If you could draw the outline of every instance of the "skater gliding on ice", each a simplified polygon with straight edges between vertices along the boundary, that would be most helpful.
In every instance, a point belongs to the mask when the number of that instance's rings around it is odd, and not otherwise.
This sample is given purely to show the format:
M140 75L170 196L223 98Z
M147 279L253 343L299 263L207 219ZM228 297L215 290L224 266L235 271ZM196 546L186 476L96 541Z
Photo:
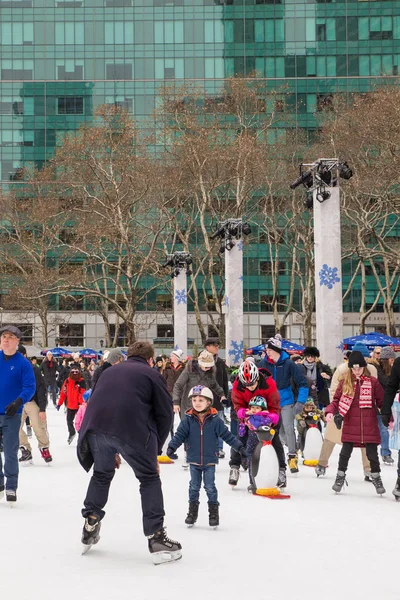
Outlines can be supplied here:
M62 386L58 403L57 410L65 403L67 407L67 414L66 418L69 435L67 441L70 445L77 434L74 426L74 420L80 406L83 402L83 395L86 391L86 387L84 379L81 374L79 367L72 366L68 377L64 382Z
M116 455L120 454L130 466L140 483L144 533L148 540L148 548L153 557L154 565L181 559L181 544L168 538L164 526L164 514L163 497L157 459L170 432L173 415L172 402L163 378L153 367L154 348L150 343L138 341L129 347L127 360L103 372L93 392L84 417L78 440L78 458L83 468L87 471L94 465L93 474L90 481L82 512L85 521L81 543L89 547L98 542L101 522L105 515L104 508L108 499L109 489L116 470Z
M217 409L212 408L213 396L212 390L202 385L191 388L188 398L192 401L192 408L187 411L167 449L167 455L172 457L182 443L187 443L187 460L190 466L189 503L189 509L185 524L194 525L197 520L199 507L199 497L202 480L208 497L209 525L216 528L219 524L219 512L218 493L215 483L215 467L219 460L219 437L243 456L247 457L246 451L242 443L234 436L230 432L218 415Z
M360 351L353 351L350 356L348 364L349 368L347 373L339 385L335 393L334 399L326 409L327 421L334 421L338 429L342 429L342 447L339 458L338 470L335 482L332 489L339 493L346 482L346 471L354 446L366 448L366 452L371 466L371 478L378 494L386 493L380 475L380 467L378 453L378 446L381 440L378 424L377 412L382 406L384 392L378 380L370 376L365 359Z

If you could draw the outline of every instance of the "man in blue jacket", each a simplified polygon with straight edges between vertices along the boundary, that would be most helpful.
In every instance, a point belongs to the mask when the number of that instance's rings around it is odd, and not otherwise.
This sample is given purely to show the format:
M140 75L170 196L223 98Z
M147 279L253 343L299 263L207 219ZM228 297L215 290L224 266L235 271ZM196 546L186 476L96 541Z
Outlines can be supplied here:
M143 528L155 564L181 559L181 544L169 539L163 526L164 518L163 497L157 459L170 432L173 418L172 400L168 392L164 378L153 366L154 348L150 343L137 341L128 348L128 360L104 371L98 381L89 401L79 434L78 447L78 459L87 472L94 463L94 470L89 485L82 512L85 521L81 542L89 548L98 542L101 522L105 514L104 509L108 499L110 485L120 461L119 453L133 470L139 481L143 516Z
M290 470L293 474L298 472L298 462L296 448L296 441L294 425L294 421L295 415L301 412L308 396L308 384L305 375L300 367L290 360L289 354L284 351L282 347L282 339L280 335L276 333L275 337L269 339L266 346L267 359L263 359L259 364L259 368L263 367L270 371L277 385L280 396L281 415L282 423L280 433L282 440L288 447L288 461ZM292 383L295 383L298 389L298 396L296 405L292 387Z
M4 454L4 472L2 460L0 453L0 499L4 494L4 490L6 486L6 500L14 503L17 499L17 494L19 466L18 460L19 436L22 409L23 405L31 400L37 390L33 368L29 361L18 352L18 348L21 337L21 332L17 327L10 325L0 328L0 426L3 432Z

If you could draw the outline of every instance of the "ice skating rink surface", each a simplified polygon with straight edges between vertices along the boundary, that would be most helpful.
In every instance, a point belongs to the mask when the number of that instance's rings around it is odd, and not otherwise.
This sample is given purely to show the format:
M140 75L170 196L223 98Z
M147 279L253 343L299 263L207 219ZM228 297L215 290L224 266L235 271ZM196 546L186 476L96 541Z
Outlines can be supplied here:
M129 466L123 462L113 481L99 543L87 556L81 556L80 538L83 521L80 513L89 478L76 460L76 440L68 447L65 415L50 406L48 410L49 429L53 462L49 468L40 456L35 437L31 440L35 465L21 468L17 504L11 509L4 499L0 501L0 597L22 600L70 600L75 597L90 600L165 600L271 598L294 600L375 599L399 600L400 595L395 566L399 547L400 507L391 494L396 478L396 467L382 466L382 477L387 493L381 498L370 483L364 482L360 450L354 449L348 472L349 486L338 496L331 489L335 477L339 448L335 449L326 477L317 479L312 468L301 466L298 475L288 475L289 500L270 500L247 493L248 476L243 472L235 491L228 484L228 457L220 461L216 478L220 503L220 528L216 531L209 529L206 497L202 489L199 519L195 527L190 529L185 524L189 473L182 468L182 450L174 465L161 465L168 536L183 543L183 559L175 563L154 567L142 532L140 499L137 482Z

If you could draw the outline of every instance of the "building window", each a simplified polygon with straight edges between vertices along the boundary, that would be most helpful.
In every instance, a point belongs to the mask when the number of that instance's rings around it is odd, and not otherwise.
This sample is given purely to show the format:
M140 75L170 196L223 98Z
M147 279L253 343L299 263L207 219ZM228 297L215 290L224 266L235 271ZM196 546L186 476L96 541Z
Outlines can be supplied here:
M134 44L134 21L128 21L124 22L122 21L104 22L104 38L105 44L119 45L120 44Z
M273 312L273 302L274 298L273 295L260 295L260 310L263 312ZM287 299L285 295L278 295L277 300L277 306L279 312L285 310L287 303Z
M176 21L170 20L163 21L154 21L154 38L155 44L164 44L184 43L184 28L183 21L177 20Z
M70 59L66 60L56 60L57 77L58 80L68 81L75 80L82 80L84 75L83 60L75 60Z
M274 337L276 332L275 327L274 325L261 325L261 342L262 344L266 344L268 340L272 337Z
M84 22L55 22L55 45L73 45L84 44Z
M219 334L216 328L212 325L208 325L207 329L207 333L208 337L213 338L219 338Z
M33 23L22 23L15 22L11 23L7 22L3 22L1 25L1 34L0 43L3 45L10 45L14 46L19 45L32 45L34 33L33 28Z
M59 325L59 334L60 346L84 346L84 324L70 324L66 325Z
M1 60L1 80L33 80L33 60L13 60Z
M161 325L157 325L157 338L173 338L174 336L174 329L173 325L167 324L159 324Z
M60 295L59 302L59 311L80 311L84 310L83 301L83 296L67 295Z
M158 79L174 79L172 78L183 79L184 77L184 59L155 59L155 78Z
M171 294L165 293L158 293L157 295L156 304L156 308L159 309L172 309L172 298Z
M123 347L128 345L128 340L126 324L124 323L120 323L119 326L118 332L118 336L116 341L116 345L119 346L123 346ZM115 324L110 324L109 329L110 336L112 344L113 342L114 344L114 339L116 331L116 327Z
M274 270L275 266L272 261L260 261L260 274L265 275L272 275L272 274ZM281 275L286 275L287 267L287 265L285 261L279 261L278 264L278 274Z
M132 64L126 63L113 63L111 64L106 64L106 79L111 80L131 80L133 76L133 71Z
M26 324L15 324L15 326L19 328L22 334L21 343L25 345L32 345L33 343L33 326L32 324L28 324L24 323Z
M78 97L71 96L67 97L59 97L57 100L58 104L57 105L58 114L75 114L82 115L84 114L83 105L83 97Z

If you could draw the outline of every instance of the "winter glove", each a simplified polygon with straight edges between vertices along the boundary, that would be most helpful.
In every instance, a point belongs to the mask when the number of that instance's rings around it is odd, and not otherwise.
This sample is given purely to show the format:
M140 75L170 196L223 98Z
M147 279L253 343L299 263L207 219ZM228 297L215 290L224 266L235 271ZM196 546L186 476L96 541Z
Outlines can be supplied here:
M225 408L227 408L229 405L229 400L225 398L222 400L221 401L221 405Z
M300 402L297 402L294 406L294 411L295 415L296 415L302 412L304 408L304 404Z
M246 448L243 446L242 446L239 451L240 454L242 458L248 458L248 454Z
M382 424L386 427L390 426L389 425L390 419L390 415L381 415L382 420Z
M60 405L56 405L56 407L55 407L57 411L59 411L61 407Z
M15 416L22 405L23 403L21 398L18 398L6 406L5 411L6 416L11 417Z
M340 430L342 426L343 420L343 416L338 413L334 415L334 421L337 428L338 429Z
M171 458L171 456L175 454L175 450L171 447L169 445L166 451L166 455L170 458Z

